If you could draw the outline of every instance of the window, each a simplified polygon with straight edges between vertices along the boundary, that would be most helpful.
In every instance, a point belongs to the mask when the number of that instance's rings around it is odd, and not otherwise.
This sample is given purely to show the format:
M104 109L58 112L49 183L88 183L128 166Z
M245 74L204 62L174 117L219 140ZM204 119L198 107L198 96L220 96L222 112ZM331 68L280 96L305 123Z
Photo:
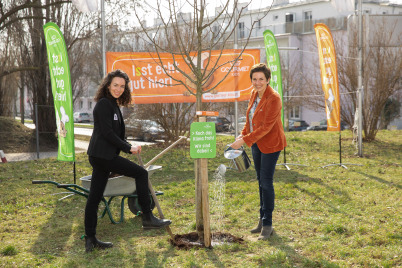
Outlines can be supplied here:
M238 26L239 28L239 38L244 38L245 36L245 31L244 22L239 22Z
M292 13L286 13L286 20L287 24L289 22L294 22L294 14Z
M212 36L215 41L218 37L218 35L219 29L217 25L214 25L212 28Z
M258 28L261 28L261 20L258 20L256 24L257 29Z
M79 109L83 109L83 102L84 101L80 100L79 105Z
M91 109L92 109L92 101L89 101L88 104L88 108Z
M290 118L300 119L300 107L298 106L294 106L296 107L292 107L290 110Z
M304 13L304 20L312 20L312 11L307 11L305 12Z
M303 25L303 31L305 32L309 32L313 31L312 13L312 12L313 11L305 11L303 14L303 20L304 18Z

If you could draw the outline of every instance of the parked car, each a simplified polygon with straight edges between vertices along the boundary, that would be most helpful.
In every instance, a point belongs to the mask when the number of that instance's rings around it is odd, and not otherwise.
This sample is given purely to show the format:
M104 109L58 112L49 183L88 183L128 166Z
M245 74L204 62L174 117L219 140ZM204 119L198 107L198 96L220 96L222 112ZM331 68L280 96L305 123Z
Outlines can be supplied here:
M294 119L289 119L289 131L306 131L307 127L309 127L309 125L306 121L302 120Z
M138 139L146 141L146 142L153 141L160 139L165 139L166 135L164 129L156 122L151 120L127 119L125 120L126 132L126 136L131 136Z
M238 120L238 129L241 131L243 129L246 122L246 116L241 116L243 117L239 117ZM234 121L231 125L231 129L234 130L235 130L235 126Z
M319 125L317 126L310 126L306 129L309 131L312 131L327 130L327 119L322 119L324 120L319 121ZM345 124L347 123L341 122L341 130L347 129L349 127Z
M84 112L76 112L73 114L73 118L74 122L80 123L85 122L89 122L91 121L91 117L88 113Z
M213 116L211 117L207 117L207 122L214 122L216 127L216 132L225 132L229 131L231 127L231 123L228 119L224 117L219 117Z
M316 131L327 130L327 121L328 120L324 119L320 121L319 120L319 125L314 125L307 127L307 131Z

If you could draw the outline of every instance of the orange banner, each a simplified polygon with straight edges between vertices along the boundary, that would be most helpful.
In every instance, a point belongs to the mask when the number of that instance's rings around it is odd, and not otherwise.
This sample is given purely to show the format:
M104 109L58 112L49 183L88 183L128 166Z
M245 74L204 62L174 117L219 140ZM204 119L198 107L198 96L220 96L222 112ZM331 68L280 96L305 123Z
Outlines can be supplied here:
M340 100L339 93L338 76L336 60L336 56L335 49L331 33L328 27L324 24L319 23L314 25L317 40L319 56L321 75L322 87L324 92L325 98L325 104L327 123L327 131L340 131Z
M196 102L195 96L190 93L183 84L185 83L193 93L195 90L195 85L189 79L195 77L188 66L184 57L167 53L160 53L159 56L155 53L141 52L107 52L106 55L108 73L113 70L120 69L127 73L130 78L130 86L132 97L132 103L140 104L159 103L179 103ZM203 52L201 56L203 71L209 74L208 69L212 66L217 66L217 68L204 83L203 90L206 91L212 88L221 82L214 90L203 94L202 99L203 102L230 102L248 100L252 89L253 88L249 77L250 67L260 61L260 50L256 49L244 50L242 55L235 65L233 69L229 71L233 61L239 54L240 50L230 50ZM184 73L179 72L173 65L177 65ZM164 69L160 65L159 57L163 63ZM197 53L194 53L190 56L195 57ZM226 74L228 76L222 81Z

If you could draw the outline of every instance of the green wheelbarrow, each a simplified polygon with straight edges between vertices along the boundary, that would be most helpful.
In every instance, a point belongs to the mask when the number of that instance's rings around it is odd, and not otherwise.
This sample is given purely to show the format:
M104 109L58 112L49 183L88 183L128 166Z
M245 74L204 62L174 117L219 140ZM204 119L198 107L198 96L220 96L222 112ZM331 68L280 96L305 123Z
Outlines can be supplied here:
M127 203L130 210L134 215L141 215L141 207L138 202L138 198L136 191L135 179L124 176L116 176L118 177L109 178L103 195L102 202L104 203L105 207L99 218L103 218L107 213L110 219L113 224L118 224L124 221L124 203L127 198ZM53 184L57 186L57 188L62 188L73 193L63 198L76 194L88 198L89 191L91 184L91 175L80 178L82 186L75 184L61 184L54 181L44 180L33 180L32 184ZM111 211L110 206L113 199L120 196L122 197L120 207L120 219L116 221L113 217ZM148 172L148 178L157 170L160 170L163 166L151 165L145 168ZM151 194L151 210L155 209L155 202ZM156 190L155 195L163 195L163 192L157 191Z

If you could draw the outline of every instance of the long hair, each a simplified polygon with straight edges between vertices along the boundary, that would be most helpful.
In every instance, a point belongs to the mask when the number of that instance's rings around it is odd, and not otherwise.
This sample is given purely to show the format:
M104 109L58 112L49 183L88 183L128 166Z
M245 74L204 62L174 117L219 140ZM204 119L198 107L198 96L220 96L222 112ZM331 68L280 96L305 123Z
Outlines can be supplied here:
M125 81L125 86L123 94L116 100L119 105L123 106L127 106L130 104L131 100L131 96L130 91L128 85L130 81L130 80L127 74L121 70L119 69L118 69L108 73L103 79L98 89L94 98L96 102L105 97L112 100L116 99L110 94L109 87L110 86L113 79L113 78L118 77L123 78Z

